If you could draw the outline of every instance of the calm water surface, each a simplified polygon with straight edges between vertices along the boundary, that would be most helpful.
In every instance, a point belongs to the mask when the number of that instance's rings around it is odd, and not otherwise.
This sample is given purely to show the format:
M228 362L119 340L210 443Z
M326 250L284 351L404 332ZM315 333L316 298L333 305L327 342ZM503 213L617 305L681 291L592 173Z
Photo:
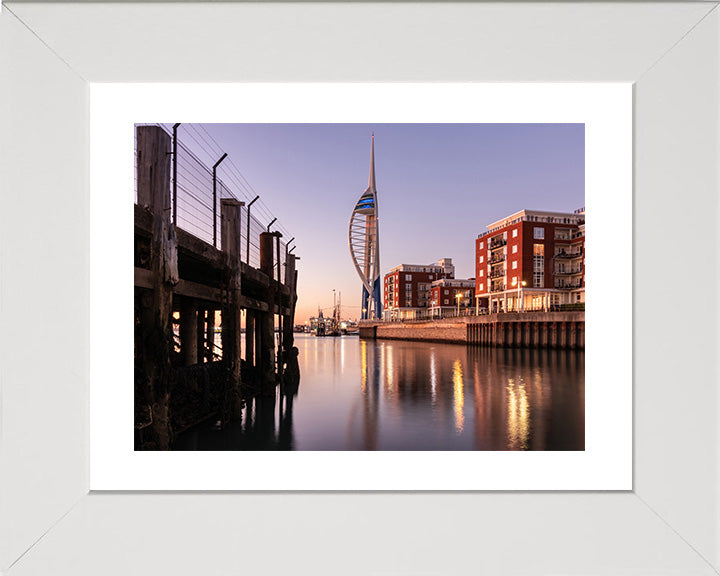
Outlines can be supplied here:
M316 338L310 335L295 334L295 344L298 348L301 379L298 393L281 399L259 399L249 402L242 419L221 430L216 430L209 424L191 430L178 439L175 449L190 450L584 450L584 351L493 349L467 347L463 345L361 340L356 336Z

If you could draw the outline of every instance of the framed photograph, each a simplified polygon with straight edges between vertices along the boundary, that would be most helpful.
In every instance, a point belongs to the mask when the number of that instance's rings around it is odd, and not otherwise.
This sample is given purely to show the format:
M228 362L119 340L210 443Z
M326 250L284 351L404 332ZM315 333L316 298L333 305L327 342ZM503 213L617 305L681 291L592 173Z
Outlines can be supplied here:
M351 541L371 531L383 544L347 569L352 573L444 574L481 567L494 573L715 574L719 566L718 525L716 335L716 193L718 17L714 3L377 5L369 4L63 5L10 3L2 11L3 81L13 88L3 95L3 171L12 209L3 213L2 294L3 303L2 422L3 513L0 525L0 569L10 574L121 572L142 565L147 570L227 570L236 564L230 549L217 554L217 543L241 539L255 549L270 551L274 524L252 520L280 516L293 534L293 559L279 559L274 571L333 572L354 552ZM321 450L275 451L137 450L133 433L132 332L123 319L132 311L133 261L133 136L136 125L185 123L360 124L379 129L390 124L584 124L584 142L588 264L584 437L583 450ZM533 302L519 285L488 304L489 314L529 314ZM202 526L204 536L169 559L164 548L189 539L182 526ZM318 535L329 547L319 566L307 553ZM514 554L506 539L508 532L528 543L525 556ZM127 559L107 567L121 540ZM699 271L706 270L693 292L682 290ZM464 551L447 558L458 538L457 526ZM482 542L482 560L468 552ZM397 541L415 554L396 554ZM34 234L20 214L32 215ZM157 550L142 544L159 536ZM493 222L481 219L475 235ZM378 41L366 43L368 26ZM153 38L139 45L129 37ZM248 569L264 569L256 558ZM521 329L512 338L532 337ZM671 268L682 278L666 278Z
M357 279L346 244L346 225L358 194L335 189L325 198L320 175L342 161L339 155L347 135L333 144L338 159L329 162L330 149L318 152L319 158L298 159L299 152L285 152L281 142L291 141L295 131L287 122L303 125L304 142L315 141L314 148L318 151L323 139L330 139L337 130L350 125L367 132L375 127L379 144L384 133L389 142L411 129L414 142L425 140L423 149L432 146L432 141L446 138L439 150L447 148L465 136L469 162L476 166L481 148L472 148L480 138L487 148L486 154L505 143L509 150L493 162L507 166L498 173L509 179L508 171L521 172L523 166L543 161L545 171L560 171L560 182L570 179L573 171L579 174L576 186L584 186L586 193L574 190L577 205L589 207L587 213L588 229L594 226L599 231L587 234L586 253L597 269L586 274L589 279L586 339L593 344L587 351L587 370L583 369L584 353L570 348L569 338L564 342L548 343L548 349L561 351L531 358L528 351L542 349L527 342L520 346L523 336L519 331L514 344L509 341L516 333L507 331L507 342L497 342L498 349L527 350L528 357L511 358L506 355L496 360L447 356L447 370L442 364L446 358L442 342L426 343L422 355L436 353L436 394L442 395L450 389L452 402L446 403L446 410L427 411L424 422L412 420L410 414L421 411L422 401L418 392L409 407L391 393L401 380L415 379L414 388L428 390L427 405L433 406L431 372L423 375L419 356L410 361L407 374L402 372L401 356L405 348L391 347L392 341L383 342L383 348L376 348L364 334L334 342L331 348L318 351L319 339L310 344L297 337L301 375L294 401L295 414L287 415L280 402L272 402L271 413L277 413L271 425L278 433L264 436L271 446L280 443L280 430L286 425L286 442L293 444L293 436L321 435L325 439L307 440L309 447L294 454L283 451L241 447L259 434L257 420L265 409L258 400L234 419L227 418L227 433L217 429L222 408L205 426L193 427L175 441L176 451L169 455L157 453L157 445L147 452L124 424L126 414L133 413L133 393L136 399L143 394L143 389L124 386L122 382L132 380L132 354L127 352L125 364L118 363L111 377L91 377L91 399L91 489L152 489L235 490L242 489L319 490L373 490L564 489L631 489L631 345L631 302L617 283L611 280L620 270L628 280L624 287L631 285L631 253L622 249L631 243L631 85L468 85L420 84L392 85L354 84L198 86L116 85L105 84L92 87L91 95L91 140L93 147L91 190L92 221L101 220L102 214L113 213L116 218L96 230L91 239L92 250L91 309L102 313L91 316L92 331L102 343L91 348L91 366L104 366L121 350L131 351L131 324L122 320L132 316L132 285L141 290L130 266L120 267L117 262L132 262L131 246L141 243L137 239L133 242L133 205L127 200L133 187L133 145L134 119L176 114L189 121L180 125L191 146L199 141L210 142L216 130L232 139L254 130L260 138L270 130L282 131L282 139L269 146L265 162L277 161L290 173L294 164L309 166L316 182L305 190L296 172L286 186L295 188L287 197L281 184L267 186L275 191L279 211L296 194L306 199L292 210L303 218L293 219L289 213L281 222L291 230L302 258L297 265L300 279L306 267L314 277L298 281L297 309L301 312L323 297L322 280L341 288L346 278ZM543 277L534 282L529 270L524 274L532 285L523 287L526 310L518 312L520 287L513 285L510 261L522 263L522 256L513 255L509 247L524 247L496 225L492 237L508 236L510 240L493 256L504 260L500 264L509 290L488 292L484 299L479 291L478 303L462 317L459 303L444 307L439 302L436 318L419 323L423 319L407 319L417 323L397 322L389 317L392 309L385 304L386 316L377 330L381 341L384 327L424 326L428 330L455 324L468 332L476 321L484 320L479 313L480 301L485 309L490 299L499 310L487 315L504 323L512 318L510 328L559 322L564 326L572 311L550 311L550 307L559 310L569 307L559 299L570 295L566 290L553 287L578 277L548 270L546 284ZM193 230L195 239L204 235L201 209L189 209L189 202L211 192L198 175L203 150L197 147L195 154L189 148L184 158L178 152L178 236L184 228ZM565 248L579 250L569 239L571 228L576 229L581 216L570 210L564 213L530 211L517 216L539 231L547 232L547 239L532 241L534 246L547 247L547 263L565 269L572 260L552 254ZM461 261L475 261L475 238L486 230L480 219L488 212L492 191L480 192L472 180L468 208L477 215L465 222L465 235L458 235L457 243L447 242L446 251L455 246ZM393 228L401 226L402 212L393 215L393 199L388 197L382 223L388 229L381 235L380 248L393 253ZM334 396L329 389L324 392L332 401L318 408L317 391L333 371L335 355L347 364L345 374L332 379L331 388L341 387L344 395ZM536 194L528 193L525 202L554 203L552 187L538 172L528 185L536 187ZM148 150L140 148L147 132L165 139L169 152L169 126L138 126L138 163L147 161ZM416 210L416 225L424 214L437 225L460 228L461 217L451 212L442 222L438 216L439 206ZM402 204L415 200L408 186L420 195L422 178L413 184L413 175L400 171L397 196L406 197ZM374 399L361 391L363 369L361 359L363 350L370 357L374 368L365 370L368 389L382 389L383 399ZM149 331L138 312L135 333L136 357L141 351L143 330ZM507 374L486 383L479 370L493 371L516 363ZM406 427L416 428L412 439L403 440L402 431L384 432L399 420ZM181 237L178 254L181 282L191 264L184 261L189 248L183 248ZM534 137L540 144L525 163L515 159ZM564 145L566 150L555 168L550 167L551 159L539 160L543 149L553 148L552 155L559 155ZM223 171L216 184L231 194L233 173ZM178 400L182 384L176 386L170 396L170 404L176 411L188 409ZM393 151L391 163L408 163L403 154L408 142ZM314 235L322 235L321 226L335 231L315 248L311 244ZM214 100L213 116L204 117L196 104ZM495 406L490 396L497 387L504 392L508 385L511 392ZM148 433L152 418L146 417L143 404L136 402L134 413L140 412ZM615 361L611 365L602 361L596 350L612 351ZM451 258L442 263L448 268L446 291L455 275ZM450 413L455 423L450 427L432 424ZM315 410L305 417L305 393L310 395ZM176 330L179 351L182 355L183 325L181 321ZM378 440L368 448L360 439L371 432ZM559 364L565 367L562 372L540 372L546 366ZM206 241L212 244L212 213L206 210L209 217ZM564 434L563 442L546 447L545 443L558 434ZM291 478L277 472L291 463L295 471ZM501 412L498 423L492 423L492 414L480 415L482 410ZM363 416L365 409L375 410L375 425ZM395 355L397 365L381 361L382 354ZM213 347L216 352L228 349L220 337ZM467 349L479 352L487 347L466 342ZM266 353L257 344L257 338L250 337L259 357ZM195 355L191 369L194 373L203 366ZM460 163L457 150L450 161L457 171ZM545 405L545 396L553 394L559 403ZM587 403L576 408L571 397L587 399ZM138 204L144 193L138 170ZM273 194L263 193L264 202L272 207ZM360 391L342 404L342 398L356 388ZM452 108L441 106L433 107L434 102L453 102ZM198 421L204 413L198 407L196 416L186 419ZM351 358L355 349L359 364L354 369ZM361 292L356 281L347 288L356 287L358 304ZM555 235L568 235L568 241L558 239L555 250ZM188 281L199 283L204 279L198 274ZM501 187L510 196L514 184ZM362 410L358 410L357 402L371 402ZM319 354L322 359L316 367L311 360ZM182 318L181 304L176 304L178 320ZM378 119L372 126L362 125L371 118ZM225 133L216 124L221 120L226 123ZM473 439L471 445L457 441L469 437ZM424 428L429 429L424 441L419 438ZM463 183L457 183L455 195L461 193ZM225 326L224 313L215 323ZM498 435L492 433L497 424L503 431ZM256 249L256 238L250 238L250 247ZM284 258L284 238L278 238ZM412 306L402 306L402 314L412 310ZM245 362L246 373L253 370L252 364ZM204 391L209 394L213 384L205 384ZM341 245L341 250L332 251L332 243ZM515 389L515 379L528 385L528 391L522 383ZM534 312L531 294L538 298ZM280 387L272 385L271 399ZM485 172L492 172L493 164L488 162ZM196 118L210 124L192 124ZM446 277L444 271L437 268L436 275ZM187 158L193 158L194 166L186 165ZM168 185L164 190L168 198L172 193ZM404 237L397 235L396 243L401 245ZM259 292L251 292L256 300L262 297ZM242 128L246 122L254 122L253 127ZM529 244L519 252L529 254ZM329 273L322 271L322 265L331 267ZM403 283L411 271L403 271ZM146 345L152 348L158 344L153 340ZM269 395L258 393L266 403ZM437 166L439 174L446 173L442 166ZM190 332L197 333L197 320ZM142 307L136 296L135 309ZM593 306L592 301L602 302L603 306ZM281 107L276 104L281 99L287 103ZM246 393L243 400L250 401L252 396ZM134 274L145 273L136 266ZM201 450L206 442L211 451ZM363 158L363 169L367 168L367 158ZM396 416L384 416L386 409ZM339 226L330 223L342 218ZM546 389L543 378L551 381ZM464 277L475 276L474 269ZM598 244L598 237L609 238ZM135 230L140 226L135 215ZM393 265L381 270L384 275ZM398 372L396 381L390 371ZM212 174L207 165L204 174ZM236 449L230 438L240 445ZM235 162L244 167L243 159ZM380 103L376 107L366 102ZM349 110L359 110L355 116ZM522 232L522 226L512 229ZM225 314L228 308L219 306ZM351 428L357 422L357 432ZM247 420L253 421L249 430ZM540 300L547 295L544 305ZM244 341L247 349L247 332Z

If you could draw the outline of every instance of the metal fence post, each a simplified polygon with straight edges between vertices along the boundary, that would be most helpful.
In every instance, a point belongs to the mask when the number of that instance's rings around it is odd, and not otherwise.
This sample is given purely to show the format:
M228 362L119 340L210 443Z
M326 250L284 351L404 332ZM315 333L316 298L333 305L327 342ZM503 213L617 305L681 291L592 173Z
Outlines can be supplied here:
M212 169L213 179L213 246L217 248L217 177L216 172L217 168L223 160L227 157L227 153L224 153L222 157L214 164Z
M250 209L253 204L259 199L259 195L255 195L257 196L247 205L247 223L246 246L246 262L249 266L250 262L249 257L250 233Z

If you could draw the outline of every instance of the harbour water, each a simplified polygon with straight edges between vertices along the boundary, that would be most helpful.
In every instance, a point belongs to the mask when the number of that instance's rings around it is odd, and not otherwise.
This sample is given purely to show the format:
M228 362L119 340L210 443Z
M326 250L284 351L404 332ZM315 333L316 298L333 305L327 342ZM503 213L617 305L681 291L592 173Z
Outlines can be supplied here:
M297 393L276 399L261 398L248 402L241 419L219 431L210 421L187 432L178 438L173 449L180 450L584 450L584 351L483 348L462 345L382 340L362 340L355 336L317 338L310 335L295 334L295 344L299 350L301 380Z

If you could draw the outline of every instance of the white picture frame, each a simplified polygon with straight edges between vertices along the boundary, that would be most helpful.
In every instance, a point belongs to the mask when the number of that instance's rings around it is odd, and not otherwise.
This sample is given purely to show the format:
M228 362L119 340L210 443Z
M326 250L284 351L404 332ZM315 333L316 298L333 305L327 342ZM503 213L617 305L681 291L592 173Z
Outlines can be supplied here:
M718 293L717 256L718 33L720 18L714 2L652 4L425 4L367 5L219 4L215 5L7 4L0 15L1 81L12 89L2 92L2 191L11 208L2 211L0 266L2 318L0 571L10 574L183 573L243 571L369 574L454 574L477 570L497 574L715 574L720 564L718 463L717 306L708 295ZM384 81L632 81L635 85L635 193L634 484L628 493L590 493L156 494L88 493L88 218L88 82L183 81L318 81L323 80ZM703 271L700 294L688 295L678 281L656 279L668 261ZM27 282L28 266L55 280L50 301L47 283ZM695 250L686 250L681 231L691 222ZM226 33L230 22L238 22L241 34ZM29 234L25 214L42 233ZM175 38L176 51L167 51L168 38ZM40 304L25 307L14 303L23 299ZM219 55L237 66L221 66ZM358 543L372 537L370 549ZM195 34L181 34L189 24Z

